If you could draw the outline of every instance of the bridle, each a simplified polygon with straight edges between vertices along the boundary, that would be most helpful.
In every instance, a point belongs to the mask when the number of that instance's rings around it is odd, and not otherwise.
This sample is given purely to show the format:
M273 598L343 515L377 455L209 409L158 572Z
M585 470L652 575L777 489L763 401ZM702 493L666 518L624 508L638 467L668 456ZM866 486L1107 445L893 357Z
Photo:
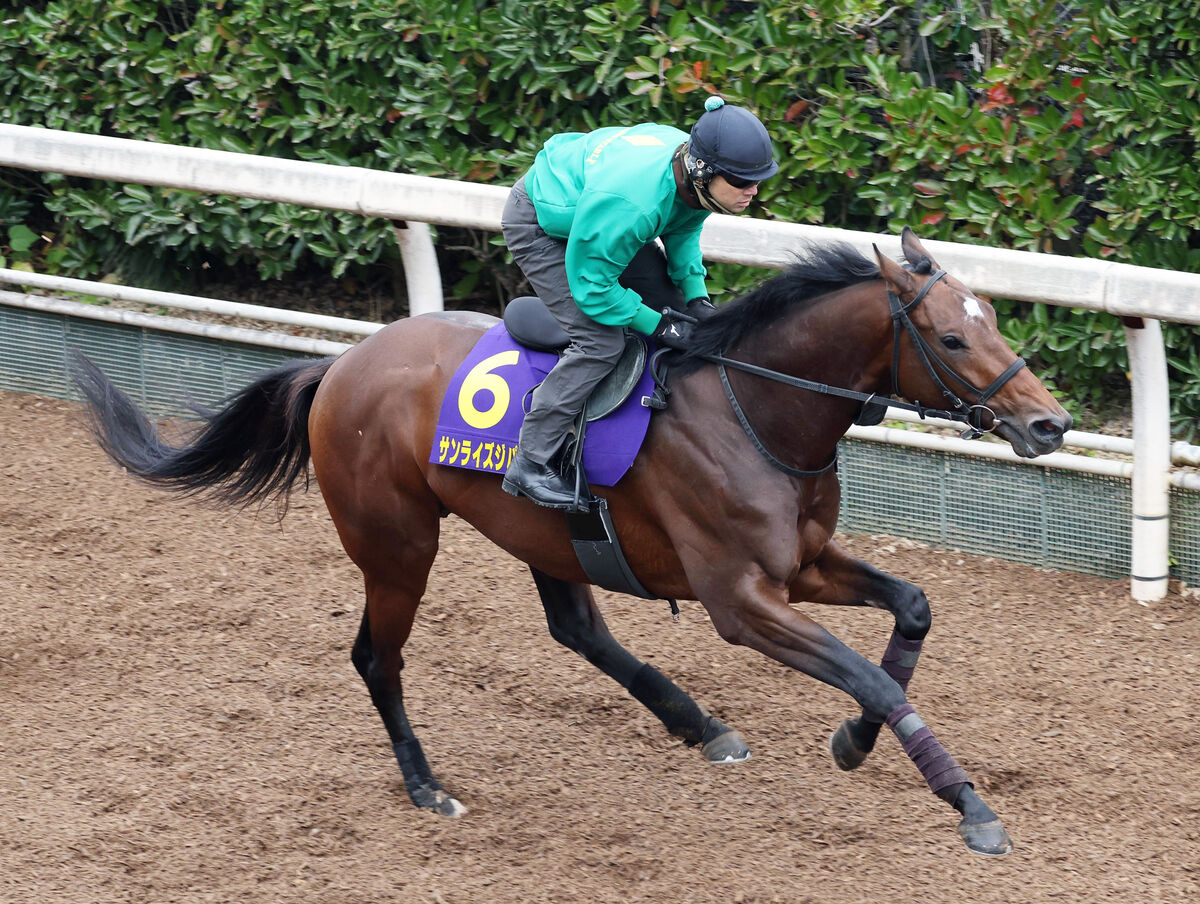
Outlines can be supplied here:
M986 403L1027 364L1020 356L985 388L980 390L941 359L921 334L909 316L936 283L947 275L945 270L937 269L907 305L889 288L888 297L893 329L892 395L900 395L899 378L900 345L903 334L907 332L930 378L950 404L951 409L937 409L893 399L882 400L874 393L864 393L803 379L720 355L702 355L703 359L715 363L728 399L744 431L759 452L776 468L796 477L814 477L825 473L837 465L837 449L829 463L816 470L800 470L782 463L767 450L751 426L729 382L726 369L730 367L790 386L822 394L860 401L864 404L857 420L861 423L869 411L877 411L880 420L887 407L915 412L922 419L931 416L959 422L967 425L961 437L965 439L977 439L996 430L1003 422ZM938 367L961 386L976 396L974 404L967 403L948 387L938 373ZM990 425L984 426L984 418L990 415Z
M981 390L960 375L938 355L921 334L909 316L936 283L946 276L946 270L937 269L907 306L889 287L888 296L894 333L892 373L892 393L899 396L899 368L901 328L907 331L929 376L952 406L949 419L966 423L969 427L963 434L964 439L977 439L996 430L1002 421L986 403L1026 365L1025 359L1018 357L989 385ZM944 383L933 361L957 383L977 396L974 404L966 403ZM991 417L991 426L982 426L985 413ZM906 407L889 401L891 407Z

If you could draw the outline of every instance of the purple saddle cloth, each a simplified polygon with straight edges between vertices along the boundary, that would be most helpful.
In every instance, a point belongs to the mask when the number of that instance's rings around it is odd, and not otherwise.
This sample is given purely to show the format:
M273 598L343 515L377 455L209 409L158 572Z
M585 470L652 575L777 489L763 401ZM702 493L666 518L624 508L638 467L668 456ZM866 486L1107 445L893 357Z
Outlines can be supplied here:
M483 335L452 377L442 403L429 461L435 464L503 474L515 455L521 425L531 391L544 379L559 357L554 353L535 351L518 344L500 322ZM652 410L640 403L655 388L648 362L628 399L608 415L587 425L583 453L583 466L589 484L612 487L629 470L644 439Z

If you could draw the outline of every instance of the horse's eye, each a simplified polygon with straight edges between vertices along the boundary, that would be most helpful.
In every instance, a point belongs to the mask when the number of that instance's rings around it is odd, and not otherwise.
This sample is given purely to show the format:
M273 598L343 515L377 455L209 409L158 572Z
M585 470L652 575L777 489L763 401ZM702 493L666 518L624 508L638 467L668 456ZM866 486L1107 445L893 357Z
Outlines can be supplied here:
M960 337L950 334L941 337L941 341L944 347L950 350L961 350L966 348L966 343Z

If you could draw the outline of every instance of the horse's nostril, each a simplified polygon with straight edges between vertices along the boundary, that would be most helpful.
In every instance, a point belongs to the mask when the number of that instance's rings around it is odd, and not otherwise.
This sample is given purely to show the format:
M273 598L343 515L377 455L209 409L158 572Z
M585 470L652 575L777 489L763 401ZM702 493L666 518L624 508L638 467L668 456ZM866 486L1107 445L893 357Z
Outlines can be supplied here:
M1043 441L1055 441L1061 439L1066 429L1066 425L1060 420L1056 418L1045 418L1034 422L1031 426L1031 430L1036 439Z

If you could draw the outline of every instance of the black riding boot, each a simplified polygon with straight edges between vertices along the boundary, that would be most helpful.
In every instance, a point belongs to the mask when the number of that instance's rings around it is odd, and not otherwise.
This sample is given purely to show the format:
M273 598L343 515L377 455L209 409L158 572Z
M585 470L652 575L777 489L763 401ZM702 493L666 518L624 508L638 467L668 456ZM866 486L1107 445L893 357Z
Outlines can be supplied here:
M555 468L548 464L536 464L519 449L503 478L502 489L511 495L528 497L537 504L551 508L565 510L573 510L577 507L575 490Z

